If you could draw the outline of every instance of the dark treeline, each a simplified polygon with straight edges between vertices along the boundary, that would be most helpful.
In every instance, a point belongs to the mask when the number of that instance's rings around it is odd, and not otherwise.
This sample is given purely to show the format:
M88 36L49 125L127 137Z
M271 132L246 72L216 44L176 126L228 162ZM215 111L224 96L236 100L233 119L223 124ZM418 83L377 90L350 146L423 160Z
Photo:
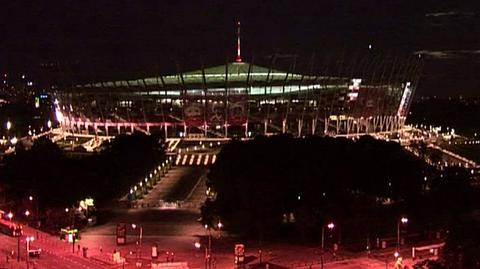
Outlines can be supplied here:
M50 208L71 206L76 202L87 197L95 198L97 204L101 204L128 192L130 188L153 167L165 158L164 150L159 137L146 135L141 133L135 133L131 135L121 135L104 145L104 150L97 154L82 158L70 158L65 155L58 146L46 138L37 139L30 150L24 150L18 148L16 154L7 157L1 171L1 178L8 188L7 200L17 202L31 195L38 199L40 210Z
M364 230L362 236L380 229L382 225L374 224L373 219L384 213L381 207L374 207L378 204L404 200L420 193L422 189L423 163L408 154L397 143L388 143L368 137L363 137L357 141L341 139L315 137L304 139L295 139L283 136L269 138L259 138L249 142L234 142L224 147L208 175L209 183L218 193L215 201L207 204L206 211L212 210L219 214L233 231L264 236L276 235L290 225L280 225L284 214L294 213L296 230L305 238L318 238L320 226L332 220L337 223L342 222L342 230L351 225Z
M366 136L355 141L341 138L327 138L315 137L296 139L286 136L262 137L246 142L235 141L223 147L208 175L208 184L216 195L208 200L202 209L203 221L213 226L220 218L227 230L254 239L288 239L300 243L318 243L323 225L333 221L338 228L329 236L343 242L358 243L364 250L367 236L373 247L376 236L382 238L395 236L397 222L402 215L410 219L408 226L409 232L419 231L425 234L451 222L453 217L471 211L477 194L469 185L469 176L461 170L444 171L438 174L421 160L408 153L397 143L382 141Z

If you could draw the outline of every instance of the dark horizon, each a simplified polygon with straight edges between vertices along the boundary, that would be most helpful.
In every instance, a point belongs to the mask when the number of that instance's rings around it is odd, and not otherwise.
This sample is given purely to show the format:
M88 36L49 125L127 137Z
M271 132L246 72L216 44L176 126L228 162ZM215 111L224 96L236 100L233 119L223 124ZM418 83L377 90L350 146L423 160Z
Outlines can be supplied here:
M475 71L480 68L478 41L480 28L475 0L452 3L436 0L416 2L387 3L382 1L365 0L346 3L331 3L327 1L305 1L301 3L290 1L282 1L273 3L250 1L235 2L211 1L204 3L189 1L137 2L133 4L122 1L107 3L64 1L50 1L44 4L32 3L8 3L4 18L3 41L0 46L0 71L17 76L22 73L31 74L34 80L54 83L66 73L70 76L97 80L105 78L134 78L143 75L175 73L223 63L235 60L235 22L240 19L242 26L242 56L244 60L266 65L271 54L281 55L284 59L297 54L306 63L314 55L339 55L347 51L369 53L368 46L372 45L371 52L387 55L413 56L421 52L425 65L416 95L451 96L455 95L476 96L479 85Z

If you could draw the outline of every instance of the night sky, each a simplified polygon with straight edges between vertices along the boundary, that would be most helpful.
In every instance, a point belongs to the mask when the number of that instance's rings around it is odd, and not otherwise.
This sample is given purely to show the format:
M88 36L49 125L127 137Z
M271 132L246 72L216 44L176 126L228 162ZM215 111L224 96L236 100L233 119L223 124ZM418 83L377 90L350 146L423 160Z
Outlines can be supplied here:
M25 72L38 81L51 82L67 74L76 79L132 78L157 73L175 73L179 70L197 69L203 64L207 66L225 63L227 59L233 60L235 51L235 20L242 20L242 57L248 61L254 56L255 62L262 63L273 53L286 57L296 54L302 56L333 53L341 50L356 51L366 50L369 44L373 44L373 50L386 54L413 55L420 52L425 63L417 95L456 95L479 96L480 84L477 79L480 69L480 1L470 0L451 1L439 0L404 0L300 1L228 1L224 0L208 1L191 0L135 1L107 1L49 0L45 1L1 1L0 20L0 70L13 76Z

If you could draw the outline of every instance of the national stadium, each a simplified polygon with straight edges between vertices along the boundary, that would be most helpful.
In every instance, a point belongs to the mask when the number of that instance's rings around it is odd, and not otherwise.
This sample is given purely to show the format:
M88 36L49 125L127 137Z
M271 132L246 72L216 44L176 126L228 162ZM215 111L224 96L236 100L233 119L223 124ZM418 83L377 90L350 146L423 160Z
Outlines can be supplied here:
M148 133L157 132L168 138L185 137L247 138L262 135L289 133L296 136L315 135L343 136L380 133L394 133L402 130L419 77L419 60L414 58L402 61L395 59L386 60L378 56L369 55L358 57L348 65L346 60L320 64L322 72L312 72L313 68L305 68L301 72L294 68L283 71L276 65L276 55L271 56L268 65L259 65L242 60L240 50L240 28L238 24L235 60L221 65L172 74L159 74L127 80L96 81L88 83L78 83L67 86L57 86L56 96L59 101L60 119L62 127L74 132L84 132L107 135L113 135L138 130Z

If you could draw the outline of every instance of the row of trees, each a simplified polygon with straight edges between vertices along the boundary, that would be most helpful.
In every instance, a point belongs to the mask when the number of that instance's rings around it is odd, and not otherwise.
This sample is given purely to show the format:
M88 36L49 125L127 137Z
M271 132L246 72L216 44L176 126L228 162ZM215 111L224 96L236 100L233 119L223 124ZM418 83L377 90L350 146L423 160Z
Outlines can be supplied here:
M146 172L155 166L165 158L165 152L159 137L155 136L148 136L142 133L134 133L130 135L121 135L103 145L104 149L100 153L80 158L70 158L65 155L58 146L47 138L38 138L30 150L23 150L19 147L14 155L6 157L3 166L0 170L0 177L2 181L8 188L7 199L18 203L30 195L34 196L38 204L40 212L73 205L80 200L89 197L94 198L97 205L107 203L123 194L127 193L132 185L136 184L139 178L143 178Z
M204 211L204 220L208 222L212 215L220 215L233 231L263 237L278 236L287 225L282 225L284 215L294 216L294 234L298 233L304 238L318 238L319 227L331 219L342 223L342 227L352 226L363 227L365 234L380 229L371 219L384 214L382 204L413 199L422 192L424 164L404 151L398 144L385 142L364 136L357 141L339 138L328 138L314 137L302 139L296 139L286 136L277 136L272 138L261 137L249 142L234 142L225 146L218 156L217 162L212 166L208 175L208 185L218 193L215 201L207 201Z
M428 166L420 159L407 152L397 143L382 141L366 136L355 141L341 138L313 137L298 139L287 136L260 137L248 142L235 141L223 147L208 174L208 185L214 193L202 209L202 218L205 224L214 225L219 218L229 231L259 240L283 238L297 242L318 244L322 228L332 220L337 226L335 240L360 244L364 250L366 238L370 237L372 245L376 237L395 237L397 220L403 215L409 216L408 231L424 232L426 239L430 231L448 227L454 220L471 212L479 202L479 192L471 186L471 179L466 170L455 168L439 172Z

